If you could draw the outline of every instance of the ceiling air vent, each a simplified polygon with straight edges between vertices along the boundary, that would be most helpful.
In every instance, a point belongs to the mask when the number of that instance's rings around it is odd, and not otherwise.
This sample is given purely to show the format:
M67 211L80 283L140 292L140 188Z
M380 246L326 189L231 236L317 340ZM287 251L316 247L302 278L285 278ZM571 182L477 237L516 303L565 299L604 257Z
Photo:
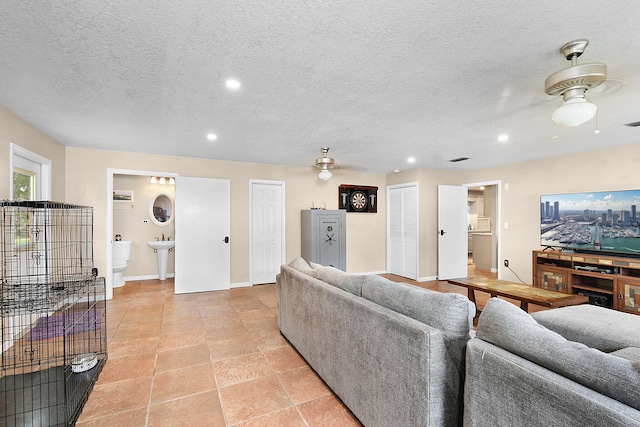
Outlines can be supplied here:
M634 127L640 127L640 121L636 122L633 122L625 124L625 126Z
M450 162L455 163L465 161L470 159L467 157L460 157L458 158L457 158L449 160Z

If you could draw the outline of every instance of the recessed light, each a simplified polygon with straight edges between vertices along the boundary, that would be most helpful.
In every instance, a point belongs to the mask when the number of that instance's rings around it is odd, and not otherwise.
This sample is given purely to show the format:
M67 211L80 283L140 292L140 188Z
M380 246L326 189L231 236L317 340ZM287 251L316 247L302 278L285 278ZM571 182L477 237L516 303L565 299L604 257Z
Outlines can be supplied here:
M229 89L236 90L240 88L241 84L238 80L233 79L229 79L227 80L226 81L226 85Z
M407 160L408 163L415 163L416 159L413 157L409 157Z
M394 171L393 169L393 173L400 173L400 170L399 169L395 169Z
M215 141L217 139L217 135L213 133L210 133L206 135L206 138L210 141Z
M508 135L502 134L504 135L499 135L497 139L500 142L504 142L508 141L509 137Z

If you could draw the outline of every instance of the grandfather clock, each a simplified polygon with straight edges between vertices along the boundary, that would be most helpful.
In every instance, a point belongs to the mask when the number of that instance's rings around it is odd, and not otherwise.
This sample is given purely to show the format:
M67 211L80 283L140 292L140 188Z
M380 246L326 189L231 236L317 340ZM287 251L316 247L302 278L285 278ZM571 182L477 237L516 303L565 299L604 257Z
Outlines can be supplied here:
M301 255L307 261L327 266L331 266L346 271L346 215L344 210L328 210L314 209L314 210L301 210L301 238L302 246Z

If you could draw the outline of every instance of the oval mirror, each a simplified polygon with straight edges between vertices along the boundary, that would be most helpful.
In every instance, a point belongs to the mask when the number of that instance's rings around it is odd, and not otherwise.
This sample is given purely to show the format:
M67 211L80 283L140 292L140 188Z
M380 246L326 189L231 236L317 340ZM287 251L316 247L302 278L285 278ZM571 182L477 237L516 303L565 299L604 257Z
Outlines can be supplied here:
M157 194L150 200L149 207L149 214L153 223L160 226L165 226L171 223L174 218L174 199L170 194L162 192Z

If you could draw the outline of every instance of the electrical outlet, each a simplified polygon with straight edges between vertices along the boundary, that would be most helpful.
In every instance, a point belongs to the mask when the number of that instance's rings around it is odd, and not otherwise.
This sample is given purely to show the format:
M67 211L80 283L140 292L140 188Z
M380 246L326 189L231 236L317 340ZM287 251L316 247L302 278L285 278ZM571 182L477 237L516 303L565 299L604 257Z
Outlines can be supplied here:
M505 267L509 267L509 260L505 259L504 261L504 265Z

